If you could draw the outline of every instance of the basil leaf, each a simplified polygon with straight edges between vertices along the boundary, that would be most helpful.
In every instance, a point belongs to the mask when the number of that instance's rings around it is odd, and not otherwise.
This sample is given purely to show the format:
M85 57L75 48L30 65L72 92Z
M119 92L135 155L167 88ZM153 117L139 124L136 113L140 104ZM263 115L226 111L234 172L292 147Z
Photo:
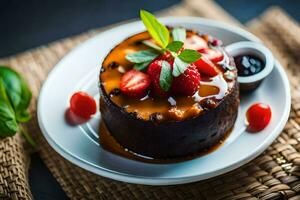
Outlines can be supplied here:
M11 69L7 67L3 66L0 66L0 77L2 77L4 85L5 90L9 99L11 104L15 111L19 111L26 110L28 107L30 103L32 95L27 85L20 75Z
M148 66L151 62L151 61L147 62L141 63L136 63L133 68L137 70L142 71L146 70Z
M158 54L151 50L142 50L140 51L139 51L132 53L126 55L125 58L129 61L135 63L142 63L146 62L151 61L158 56Z
M172 31L173 41L179 41L184 42L186 38L186 30L183 28L174 28Z
M162 52L163 51L161 47L158 46L154 43L148 40L143 40L142 43L147 46L151 48L160 52Z
M174 52L178 52L182 47L183 46L183 42L179 41L174 41L169 44L168 45L166 48L170 51Z
M32 94L27 84L21 76L19 76L21 80L21 86L22 90L21 97L22 100L18 107L19 110L27 110L30 104L32 96Z
M162 66L160 74L160 80L159 78L160 83L160 87L165 91L168 91L170 89L172 82L173 78L172 73L172 69L170 64L166 61L162 61Z
M181 52L181 53L178 57L183 61L187 63L191 63L197 61L199 58L200 60L201 54L195 50L187 49L185 49L185 50Z
M22 122L20 123L28 122L31 118L31 117L30 113L26 110L23 110L19 112L16 112L16 118L17 122Z
M168 45L169 41L169 36L170 38L169 32L166 26L165 26L156 19L156 17L147 11L143 10L140 11L140 16L146 28L154 40L163 48L164 48Z
M13 109L10 103L7 95L5 89L3 80L0 76L0 137L4 137L11 136L15 135L15 134L18 130L18 125L15 118L15 114Z
M174 77L178 77L180 74L184 73L184 72L187 68L189 64L190 63L187 63L183 61L178 57L175 57L173 67L173 73L172 73Z

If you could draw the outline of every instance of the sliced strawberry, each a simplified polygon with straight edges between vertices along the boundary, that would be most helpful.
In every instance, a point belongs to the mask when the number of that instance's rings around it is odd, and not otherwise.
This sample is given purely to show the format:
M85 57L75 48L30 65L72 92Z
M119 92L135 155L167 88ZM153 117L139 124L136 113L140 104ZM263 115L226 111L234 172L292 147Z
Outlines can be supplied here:
M162 66L162 62L165 60L154 60L149 66L147 72L147 73L150 77L151 81L152 91L158 96L162 97L166 97L170 94L169 93L163 90L160 86L160 75Z
M208 45L206 41L201 37L197 35L193 35L193 36L187 38L184 43L184 48L187 49L199 50L204 48L208 48Z
M198 52L202 54L204 56L210 60L215 63L222 61L224 57L222 52L218 50L207 48L203 49L198 50Z
M172 85L172 90L175 94L191 96L198 90L200 83L201 78L199 73L195 65L193 64L191 64L182 74L177 77L174 78Z
M209 76L214 76L218 75L219 71L218 69L213 62L212 62L204 56L202 56L198 61L194 62L195 65L200 73L202 74L202 73Z
M136 98L141 98L145 96L146 95L151 82L151 81L148 75L142 72L135 70L131 70L127 72L122 76L120 85L120 89L122 93L128 96Z

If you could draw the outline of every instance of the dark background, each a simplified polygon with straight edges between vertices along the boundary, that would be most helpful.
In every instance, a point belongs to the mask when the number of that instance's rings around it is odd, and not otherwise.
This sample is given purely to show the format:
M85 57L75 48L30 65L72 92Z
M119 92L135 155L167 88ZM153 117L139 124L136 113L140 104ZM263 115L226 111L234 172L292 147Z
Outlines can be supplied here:
M163 9L180 2L180 0L81 0L23 0L18 1L14 0L0 0L0 57L4 57L60 39L81 33L90 29L97 28L124 20L128 19L137 18L140 8L146 9L152 12ZM259 15L270 6L277 5L286 10L291 16L300 22L300 1L296 0L216 0L222 7L239 20L244 23ZM31 189L35 199L50 200L68 199L51 174L39 158L38 154L33 154L32 159L29 176Z
M93 28L97 28L124 20L138 17L139 9L143 8L153 12L170 6L181 1L179 0L18 0L0 0L0 57L4 57L59 39L69 36L78 34ZM279 5L295 18L300 21L300 1L296 0L215 0L232 15L244 23L258 15L271 5Z

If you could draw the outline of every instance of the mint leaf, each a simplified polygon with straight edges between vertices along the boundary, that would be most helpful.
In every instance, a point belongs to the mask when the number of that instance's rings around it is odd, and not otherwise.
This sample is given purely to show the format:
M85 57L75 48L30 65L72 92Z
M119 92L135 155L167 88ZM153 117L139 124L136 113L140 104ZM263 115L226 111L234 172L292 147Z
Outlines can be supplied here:
M133 68L137 70L142 71L146 70L148 66L151 62L152 60L151 61L142 63L136 63Z
M191 63L197 61L199 58L200 60L201 54L195 50L187 49L185 49L185 50L181 52L181 53L178 57L183 61L187 63Z
M146 28L154 40L163 48L164 48L168 45L169 41L169 36L170 38L169 32L166 26L165 26L156 19L156 17L147 11L143 10L140 11L140 16Z
M178 77L180 74L184 73L184 72L187 68L189 64L190 63L187 63L183 61L178 57L175 57L173 67L173 73L172 73L174 77Z
M174 28L172 31L173 41L179 41L184 42L186 38L186 30L183 28Z
M158 54L151 50L141 50L143 51L139 51L132 53L126 55L125 58L131 62L136 63L142 63L147 62L152 60L158 56Z
M168 91L170 89L172 82L173 79L172 74L172 69L170 64L166 61L162 61L162 66L160 74L160 80L159 78L160 84L160 86L164 91Z
M143 40L142 43L147 46L155 50L162 52L163 51L161 47L160 47L154 43L148 40Z
M166 48L170 51L174 52L178 52L182 47L183 46L183 42L179 41L174 41L169 44L168 45Z

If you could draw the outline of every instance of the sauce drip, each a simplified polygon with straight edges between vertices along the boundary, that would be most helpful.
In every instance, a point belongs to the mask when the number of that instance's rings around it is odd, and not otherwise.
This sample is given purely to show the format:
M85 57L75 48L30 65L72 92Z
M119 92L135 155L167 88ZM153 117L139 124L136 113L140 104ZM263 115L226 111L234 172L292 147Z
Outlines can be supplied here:
M193 97L195 102L199 102L204 99L209 98L214 98L218 100L222 99L226 94L228 90L228 85L224 78L223 79L223 75L218 75L216 76L211 78L207 81L201 81L200 83L200 87L199 91L195 93Z

